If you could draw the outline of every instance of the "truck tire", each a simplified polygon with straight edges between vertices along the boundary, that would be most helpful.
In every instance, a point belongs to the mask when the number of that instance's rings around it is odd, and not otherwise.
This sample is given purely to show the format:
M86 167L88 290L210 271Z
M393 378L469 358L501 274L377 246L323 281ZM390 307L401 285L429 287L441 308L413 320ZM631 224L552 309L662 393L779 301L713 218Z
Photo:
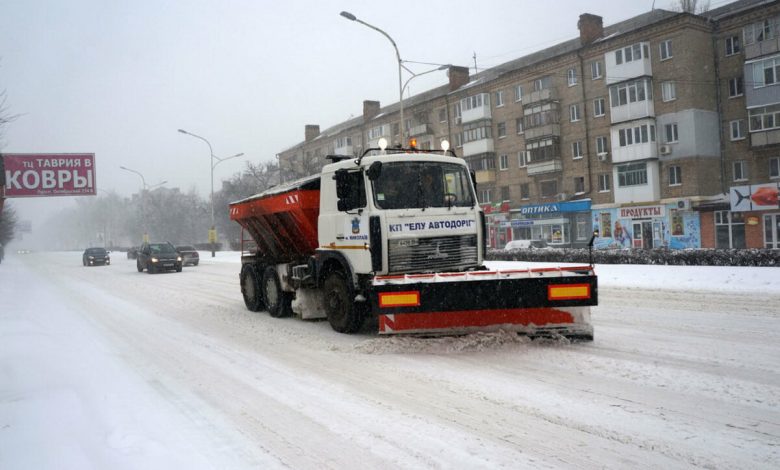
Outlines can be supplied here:
M143 267L139 260L137 260L137 270L139 273L143 271L144 268Z
M278 318L290 316L291 312L291 295L283 291L281 285L276 269L270 266L265 268L263 273L262 290L263 297L265 301L266 308L271 317Z
M240 277L241 291L246 306L248 310L256 312L261 310L265 306L261 295L260 284L257 272L254 266L249 264L243 266Z
M325 307L328 321L334 330L341 333L353 333L359 330L363 323L364 317L361 310L358 309L350 295L350 289L343 274L339 272L331 272L324 281L323 287L325 302Z

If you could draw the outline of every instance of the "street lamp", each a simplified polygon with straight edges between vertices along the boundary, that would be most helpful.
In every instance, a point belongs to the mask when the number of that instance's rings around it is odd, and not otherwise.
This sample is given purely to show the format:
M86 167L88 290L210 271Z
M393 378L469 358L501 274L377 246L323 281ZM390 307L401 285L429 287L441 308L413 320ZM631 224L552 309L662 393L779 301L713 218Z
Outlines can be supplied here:
M399 99L400 131L401 144L404 145L405 140L404 133L405 135L404 128L405 124L404 122L403 93L404 85L402 85L402 73L403 63L398 49L394 40L384 31L379 28L374 26L359 19L354 15L343 10L339 15L349 20L357 22L366 26L384 35L391 43L395 51L398 64Z
M163 181L154 185L148 185L145 180L144 176L139 172L135 170L122 166L119 168L129 172L134 173L140 177L142 181L141 203L142 205L142 222L144 231L143 238L143 242L147 243L149 241L146 217L146 213L145 194L148 190L164 185L167 181Z
M416 74L412 72L407 68L406 69L412 76L405 81L402 87L402 93L405 91L407 86L411 80L420 76L437 71L445 70L452 66L449 64L443 64L436 68L423 72Z
M243 152L224 158L220 158L214 155L212 146L209 141L205 138L182 129L178 129L178 132L184 134L192 136L205 142L209 148L211 160L211 180L210 201L211 223L211 228L209 232L209 242L211 246L211 251L212 257L215 257L216 231L214 209L214 170L217 165L222 162L230 159L239 157L244 155Z

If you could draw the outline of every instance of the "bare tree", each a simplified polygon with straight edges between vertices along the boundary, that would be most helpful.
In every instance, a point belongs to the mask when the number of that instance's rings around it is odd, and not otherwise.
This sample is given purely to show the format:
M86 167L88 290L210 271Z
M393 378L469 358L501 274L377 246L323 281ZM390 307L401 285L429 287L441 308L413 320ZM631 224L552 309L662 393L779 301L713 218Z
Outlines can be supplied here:
M708 11L710 8L710 1L708 0L700 2L699 0L678 0L679 4L678 5L680 11L689 13L694 14L699 14Z

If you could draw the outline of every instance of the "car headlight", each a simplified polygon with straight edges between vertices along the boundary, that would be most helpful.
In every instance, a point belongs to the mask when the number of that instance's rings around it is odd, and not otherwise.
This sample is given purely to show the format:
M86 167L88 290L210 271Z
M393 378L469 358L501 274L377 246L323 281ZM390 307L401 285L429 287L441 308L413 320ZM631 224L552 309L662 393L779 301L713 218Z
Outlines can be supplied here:
M159 258L153 257L151 258L151 262L156 263L160 260L157 259Z
M178 256L177 258L177 262L178 260L179 262L182 261L182 257L180 256Z

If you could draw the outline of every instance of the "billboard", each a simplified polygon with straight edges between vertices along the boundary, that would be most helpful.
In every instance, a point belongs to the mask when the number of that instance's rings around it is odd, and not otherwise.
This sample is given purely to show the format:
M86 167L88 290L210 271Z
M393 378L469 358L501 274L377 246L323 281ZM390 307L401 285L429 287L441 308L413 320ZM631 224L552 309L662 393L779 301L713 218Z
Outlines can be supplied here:
M735 186L730 188L730 203L732 211L776 210L780 207L778 194L780 193L780 183L770 183L766 184L761 184L741 186Z
M94 154L88 153L76 154L72 152L62 154L2 154L5 184L5 198L20 197L96 195L96 186Z

